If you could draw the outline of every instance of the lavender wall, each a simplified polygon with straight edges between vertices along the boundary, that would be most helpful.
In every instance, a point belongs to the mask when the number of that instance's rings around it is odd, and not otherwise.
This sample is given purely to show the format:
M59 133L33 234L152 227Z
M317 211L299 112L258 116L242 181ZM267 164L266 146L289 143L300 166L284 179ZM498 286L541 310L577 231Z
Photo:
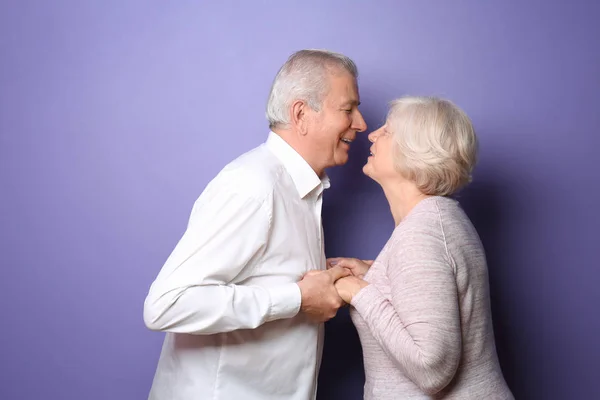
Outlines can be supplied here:
M353 56L361 71L362 109L371 129L383 121L386 102L402 94L436 94L452 98L470 114L481 137L481 161L474 184L461 198L481 234L489 256L495 324L502 367L518 399L599 399L598 372L600 349L598 232L600 93L599 7L595 2L499 1L410 2L406 1L249 2L185 1L9 1L0 4L0 305L0 399L117 400L145 399L149 389L163 336L146 330L142 321L142 303L149 285L184 230L190 207L207 182L229 160L263 141L268 130L262 114L271 79L290 52L303 47L327 47ZM328 255L375 257L393 227L385 201L378 188L359 173L367 150L365 138L353 148L348 166L330 171L334 187L327 193L324 214ZM328 325L327 347L320 382L320 399L360 399L363 379L359 344L345 310Z

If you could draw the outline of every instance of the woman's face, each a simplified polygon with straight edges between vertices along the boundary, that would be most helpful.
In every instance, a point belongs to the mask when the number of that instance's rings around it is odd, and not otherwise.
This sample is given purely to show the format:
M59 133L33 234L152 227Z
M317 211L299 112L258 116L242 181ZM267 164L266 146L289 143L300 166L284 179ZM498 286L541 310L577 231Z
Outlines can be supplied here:
M369 141L373 143L370 149L370 155L367 162L363 168L363 172L372 179L381 184L386 181L392 179L396 179L401 175L395 167L394 156L394 138L392 133L388 129L389 124L387 123L368 135Z

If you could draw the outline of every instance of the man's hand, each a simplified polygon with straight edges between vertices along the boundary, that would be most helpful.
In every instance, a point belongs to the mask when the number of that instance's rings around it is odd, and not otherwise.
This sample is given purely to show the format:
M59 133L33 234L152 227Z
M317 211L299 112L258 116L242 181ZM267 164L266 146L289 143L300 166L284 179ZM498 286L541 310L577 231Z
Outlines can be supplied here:
M331 268L335 266L339 266L350 270L354 276L362 279L367 272L370 267L373 263L373 260L361 260L354 258L328 258L327 261L327 269Z
M338 309L344 304L333 284L339 279L351 275L350 271L341 267L334 267L324 271L309 271L298 284L301 292L301 311L305 313L311 320L318 322L324 322L332 318L336 315Z

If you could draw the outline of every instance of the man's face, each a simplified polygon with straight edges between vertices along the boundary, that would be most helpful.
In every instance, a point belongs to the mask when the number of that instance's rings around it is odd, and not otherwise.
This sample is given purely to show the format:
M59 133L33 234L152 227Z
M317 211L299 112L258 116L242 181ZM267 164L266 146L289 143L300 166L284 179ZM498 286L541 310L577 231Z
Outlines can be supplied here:
M358 109L360 103L358 89L356 81L352 75L345 71L336 70L329 73L329 90L323 99L320 111L310 110L310 121L307 134L310 136L311 144L312 159L316 161L321 169L345 164L348 159L348 153L351 143L356 137L356 133L364 131L367 127L362 115Z

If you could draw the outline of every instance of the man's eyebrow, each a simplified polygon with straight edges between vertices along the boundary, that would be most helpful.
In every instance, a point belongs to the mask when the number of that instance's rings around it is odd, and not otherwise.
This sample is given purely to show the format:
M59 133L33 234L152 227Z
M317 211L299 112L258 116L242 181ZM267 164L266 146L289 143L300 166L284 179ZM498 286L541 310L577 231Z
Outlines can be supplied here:
M343 105L344 105L360 106L361 102L353 99L354 100L349 100L343 103Z

